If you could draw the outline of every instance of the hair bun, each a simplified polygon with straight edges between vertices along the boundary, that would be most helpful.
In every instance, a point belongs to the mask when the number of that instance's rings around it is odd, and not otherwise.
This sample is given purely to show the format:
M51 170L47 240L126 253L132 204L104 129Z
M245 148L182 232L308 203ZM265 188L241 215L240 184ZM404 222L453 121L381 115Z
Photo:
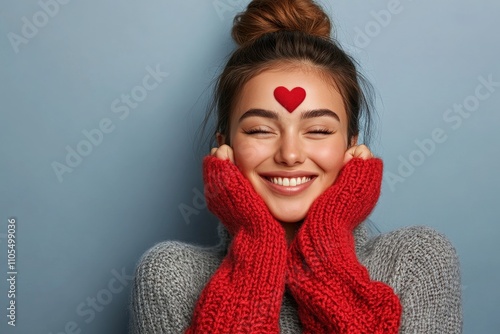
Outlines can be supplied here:
M301 31L312 35L329 38L331 26L330 20L321 7L311 0L254 0L250 2L245 11L240 13L235 17L232 30L232 37L239 46L253 41L265 34L282 30Z

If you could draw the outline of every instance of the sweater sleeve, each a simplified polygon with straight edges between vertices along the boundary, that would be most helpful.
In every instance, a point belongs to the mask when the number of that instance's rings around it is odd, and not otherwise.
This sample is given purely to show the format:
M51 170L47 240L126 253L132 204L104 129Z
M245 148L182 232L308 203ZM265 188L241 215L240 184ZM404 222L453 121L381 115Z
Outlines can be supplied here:
M401 229L379 237L367 245L369 254L364 261L374 279L383 280L393 287L402 304L402 321L399 334L428 333L453 334L462 333L462 317L460 273L458 256L455 249L448 239L441 234L428 227L416 226Z
M175 241L167 241L155 245L144 254L137 265L131 293L130 308L129 334L144 334L183 333L188 326L191 319L195 303L203 287L220 264L221 259L217 252L197 246Z

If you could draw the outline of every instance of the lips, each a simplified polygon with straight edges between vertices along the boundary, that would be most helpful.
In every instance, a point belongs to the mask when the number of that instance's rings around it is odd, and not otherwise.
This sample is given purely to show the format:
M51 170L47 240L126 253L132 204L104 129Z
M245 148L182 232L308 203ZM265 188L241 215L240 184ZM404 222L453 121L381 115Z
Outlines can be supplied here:
M294 173L260 175L266 181L265 184L274 192L279 194L288 196L292 195L296 195L300 193L309 187L316 176L308 173L302 172L292 172Z

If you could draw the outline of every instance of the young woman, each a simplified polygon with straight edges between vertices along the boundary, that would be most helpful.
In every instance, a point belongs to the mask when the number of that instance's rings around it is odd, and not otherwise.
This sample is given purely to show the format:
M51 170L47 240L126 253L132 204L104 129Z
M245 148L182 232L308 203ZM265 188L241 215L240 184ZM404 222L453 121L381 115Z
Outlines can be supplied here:
M312 0L254 0L235 20L232 34L239 47L232 55L219 79L215 93L218 145L204 161L205 194L210 211L220 219L220 244L210 249L173 241L163 242L150 249L142 258L137 268L132 297L131 333L460 333L462 324L459 265L454 248L444 237L430 228L412 227L369 238L364 221L375 206L379 196L382 177L382 161L371 153L367 146L358 144L360 121L369 108L362 87L362 80L352 59L330 38L330 19Z

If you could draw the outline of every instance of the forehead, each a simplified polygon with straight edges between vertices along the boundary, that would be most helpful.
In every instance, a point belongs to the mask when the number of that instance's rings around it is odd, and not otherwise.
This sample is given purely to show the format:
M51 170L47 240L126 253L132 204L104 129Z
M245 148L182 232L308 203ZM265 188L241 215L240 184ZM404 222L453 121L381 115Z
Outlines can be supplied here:
M280 69L266 70L249 80L243 87L235 104L233 112L233 116L241 115L246 111L253 108L264 109L287 114L295 115L307 110L320 109L329 109L335 111L341 119L346 118L343 100L333 81L329 79L316 70L301 68L295 68L293 69ZM283 86L290 90L296 87L300 87L305 90L306 96L303 102L290 114L286 110L274 97L274 91L278 86Z

